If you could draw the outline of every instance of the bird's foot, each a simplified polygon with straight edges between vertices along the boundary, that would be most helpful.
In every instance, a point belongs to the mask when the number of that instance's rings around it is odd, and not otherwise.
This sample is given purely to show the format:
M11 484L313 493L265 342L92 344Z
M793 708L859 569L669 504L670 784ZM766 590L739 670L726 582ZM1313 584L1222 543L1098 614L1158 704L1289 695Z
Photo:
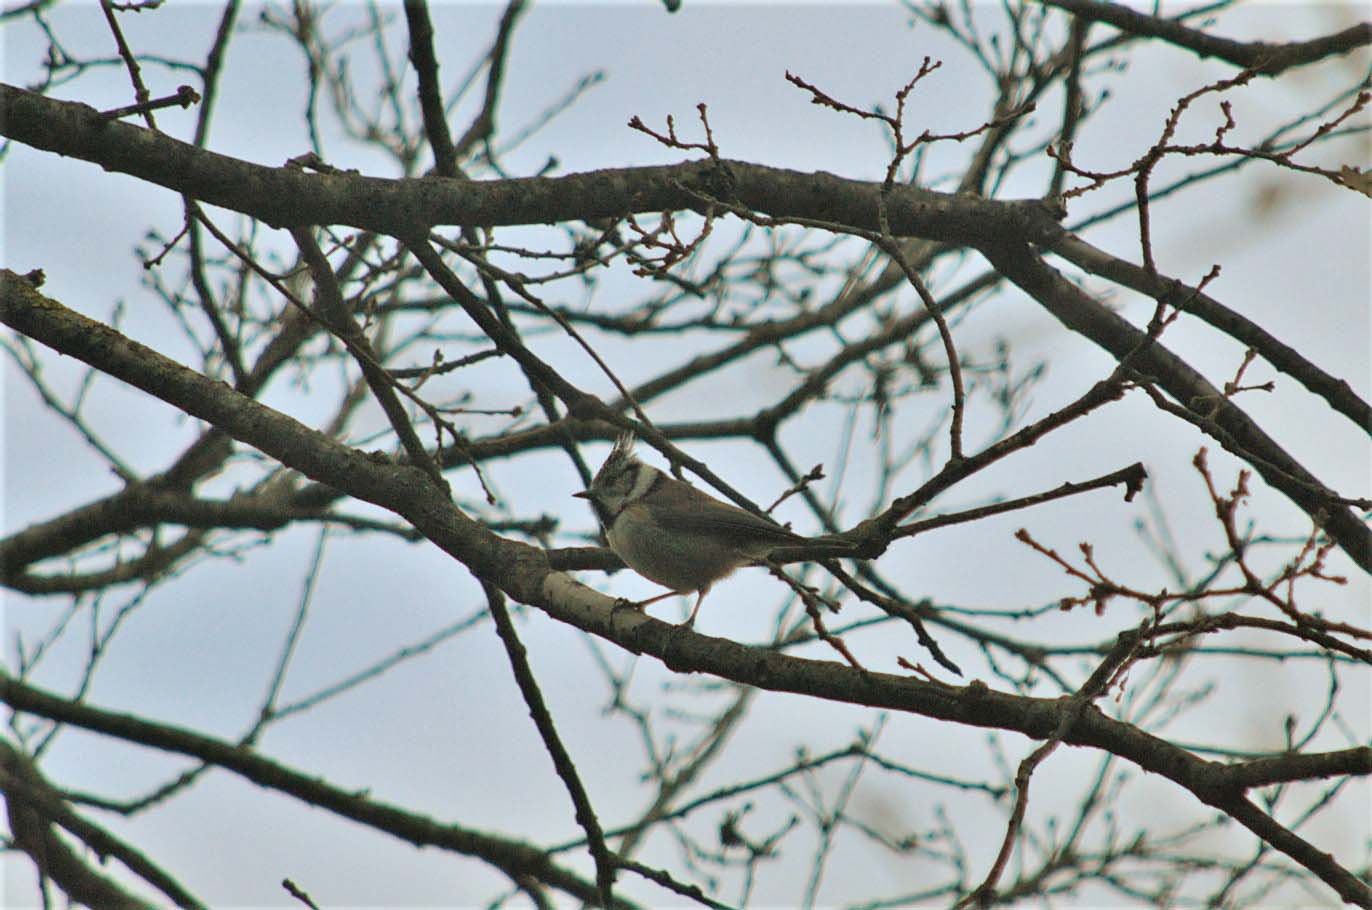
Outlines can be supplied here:
M644 612L645 603L637 601L632 601L626 598L620 597L615 600L612 606L612 615L627 610L640 613Z

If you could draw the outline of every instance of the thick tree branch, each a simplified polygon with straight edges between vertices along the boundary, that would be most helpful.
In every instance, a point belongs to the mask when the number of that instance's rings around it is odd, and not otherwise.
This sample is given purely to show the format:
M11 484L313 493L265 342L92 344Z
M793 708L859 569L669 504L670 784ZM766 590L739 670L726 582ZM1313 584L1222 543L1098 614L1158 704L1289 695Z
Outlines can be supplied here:
M773 216L821 219L869 230L879 230L878 208L883 184L845 179L823 172L805 173L728 160L596 171L560 177L485 181L430 178L395 180L263 166L213 153L138 126L101 120L98 112L83 104L59 101L0 84L0 135L33 147L90 162L259 219L273 226L344 225L402 237L421 236L434 225L494 225L537 224L619 217L633 213L708 209L710 199L726 200ZM1037 200L1002 201L897 186L886 200L892 234L973 244L1014 237L1044 244L1061 232L1053 207Z
M1252 419L1182 359L1157 342L1140 347L1146 334L1090 297L1047 264L1024 244L993 244L981 249L993 266L1032 297L1062 323L1120 359L1134 354L1133 369L1157 384L1185 408L1201 418L1198 424L1238 457L1251 463L1269 484L1289 498L1320 524L1350 557L1366 571L1372 572L1372 532L1351 509L1339 503L1338 497L1275 442Z
M1366 432L1372 433L1372 406L1358 396L1347 382L1330 375L1289 346L1238 312L1222 304L1199 289L1163 275L1151 274L1143 267L1111 255L1072 234L1065 234L1052 246L1052 251L1090 273L1110 280L1157 300L1166 300L1188 314L1194 315L1254 350L1274 367L1294 378Z
M1264 76L1275 76L1289 68L1315 62L1346 53L1372 43L1372 24L1360 23L1336 33L1311 40L1276 44L1260 41L1248 42L1217 37L1172 20L1154 16L1108 0L1038 0L1046 5L1055 7L1092 21L1107 23L1131 35L1155 38L1191 51L1203 58L1217 58L1246 69L1254 69Z

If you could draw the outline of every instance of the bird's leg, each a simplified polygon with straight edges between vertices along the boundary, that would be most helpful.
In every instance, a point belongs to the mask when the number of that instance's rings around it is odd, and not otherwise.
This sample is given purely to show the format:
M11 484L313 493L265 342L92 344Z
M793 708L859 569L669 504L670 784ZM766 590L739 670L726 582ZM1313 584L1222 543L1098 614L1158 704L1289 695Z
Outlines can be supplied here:
M679 592L673 591L668 592L640 601L631 601L626 598L617 598L612 608L612 612L618 612L624 610L632 610L636 612L644 612L645 607L660 600L676 595Z
M647 606L659 601L673 596L677 596L680 592L674 591L668 591L668 592L634 603L635 608L641 610Z
M699 610L704 597L708 593L709 587L708 585L698 592L698 596L695 604L689 616L685 622L681 624L681 628L692 629L697 614Z

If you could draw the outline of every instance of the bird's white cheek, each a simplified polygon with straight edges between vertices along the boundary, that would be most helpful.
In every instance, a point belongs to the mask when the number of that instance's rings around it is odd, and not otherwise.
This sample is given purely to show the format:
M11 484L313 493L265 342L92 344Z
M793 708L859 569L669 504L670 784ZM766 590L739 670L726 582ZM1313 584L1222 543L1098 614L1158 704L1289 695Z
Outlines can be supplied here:
M656 483L660 472L641 464L636 466L636 471L633 484L624 501L630 503L634 503L646 496Z

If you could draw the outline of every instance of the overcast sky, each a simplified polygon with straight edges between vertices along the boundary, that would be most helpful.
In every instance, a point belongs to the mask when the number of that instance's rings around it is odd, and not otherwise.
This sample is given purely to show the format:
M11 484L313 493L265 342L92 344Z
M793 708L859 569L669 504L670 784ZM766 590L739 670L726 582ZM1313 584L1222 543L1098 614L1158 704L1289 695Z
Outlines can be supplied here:
M986 117L987 89L962 51L897 8L870 5L722 6L687 2L675 16L652 3L536 7L516 32L501 123L510 136L590 72L604 77L575 107L506 159L506 167L532 174L555 154L560 172L681 159L625 125L634 114L658 128L669 114L688 130L702 101L726 157L877 180L888 150L878 129L815 106L782 77L788 69L859 107L888 101L927 55L945 61L912 106L922 128L945 132L973 127ZM443 819L547 842L578 836L572 813L510 681L504 656L483 638L443 648L338 702L273 729L261 745L269 755ZM1259 199L1224 183L1154 207L1157 258L1163 271L1194 282L1220 261L1225 271L1209 291L1351 383L1361 396L1372 395L1367 200L1319 179L1272 172ZM295 877L328 906L442 905L486 899L502 885L483 867L378 837L216 773L166 811L110 823L216 906L283 905L280 878ZM93 702L233 738L246 729L299 594L315 535L296 529L236 560L205 561L155 593L99 670ZM185 347L140 284L144 273L132 248L149 226L171 236L182 222L179 197L83 163L12 146L3 165L5 267L47 270L46 294L101 320L124 300L126 333L171 352ZM363 536L330 542L309 633L291 675L301 693L482 608L469 576L434 549ZM1201 442L1140 399L1110 410L1083 435L1052 440L965 489L959 501L1036 489L1145 460L1162 495L1182 503L1175 533L1194 549L1221 548L1188 462ZM1030 520L1036 535L1068 550L1083 536L1078 512L1054 508L920 538L902 559L934 600L991 606L1044 604L1067 592L1061 573L1014 542L1010 533ZM301 123L305 84L300 61L281 38L257 28L249 7L230 51L209 148L271 166L308 150ZM117 488L116 478L39 402L8 359L5 364L4 524L7 534ZM1228 72L1172 50L1148 49L1108 80L1117 98L1078 142L1078 159L1101 169L1124 166L1150 143L1174 98ZM1016 304L982 309L959 330L969 348L1011 337L1024 364L1049 359L1049 377L1035 396L1033 415L1058 407L1107 371L1107 359L1084 343L1064 345L1056 325L1012 292ZM1331 488L1367 496L1366 440L1298 394L1244 405ZM870 718L850 709L767 695L762 718L734 743L738 776L784 765L798 744L841 746ZM46 759L45 772L75 789L134 795L187 765L70 731ZM140 396L101 381L91 419L128 460L147 472L160 469L194 429ZM583 635L535 615L521 629L555 711L594 717L605 694L583 684L593 673ZM606 723L564 729L607 825L641 810L641 794L620 792L616 756L635 749L632 731ZM531 459L491 467L516 514L557 513L569 529L592 529L566 465ZM120 20L133 48L196 58L208 46L220 11L215 5L177 5ZM1349 24L1353 7L1257 6L1221 20L1225 35L1274 39L1315 36ZM489 43L500 7L452 4L434 8L442 75L451 86ZM1292 78L1302 97L1266 88L1235 95L1235 114L1250 137L1297 112L1349 73L1337 63ZM743 574L718 590L701 614L702 631L745 641L765 637L767 620L726 606L776 596L764 578ZM75 2L49 14L72 55L110 55L110 38L96 5ZM1260 715L1238 702L1229 716L1236 739L1302 702L1298 669L1263 667L1290 684L1254 677L1269 699ZM946 746L938 725L916 719L891 727L892 742L930 767L961 770L969 757ZM1167 335L1168 344L1222 382L1243 352L1185 324ZM841 900L849 883L918 881L918 871L853 853L833 868L828 897ZM30 25L4 25L5 81L22 85L35 81L45 44ZM126 74L108 67L53 92L103 109L131 102ZM1135 508L1110 498L1089 534L1103 550L1133 551ZM7 662L15 633L46 629L58 606L5 595ZM390 177L389 162L326 131L329 164ZM1355 580L1320 608L1366 623L1367 578L1339 563ZM1123 218L1088 235L1100 247L1137 262L1137 226ZM5 856L5 906L34 906L32 868ZM83 658L76 636L37 681L68 692ZM1280 533L1305 534L1304 518L1262 488L1253 500ZM582 578L604 590L636 597L655 589L625 574ZM1153 811L1195 811L1179 794L1157 787L1135 796ZM1365 819L1327 818L1311 837L1367 837ZM1067 756L1043 774L1044 792L1092 764L1086 756ZM156 95L192 78L150 64L144 71ZM744 457L730 471L742 487L776 482ZM624 348L615 364L628 379L659 367ZM681 420L705 405L700 398L664 401L662 417ZM189 139L192 114L161 111L161 128ZM1064 637L1090 642L1101 635L1075 618L1062 619ZM929 164L930 180L955 172L959 149ZM78 374L69 363L52 362L48 375L69 390ZM648 691L668 675L642 661L636 683ZM1152 304L1122 296L1113 301L1139 323ZM774 878L759 899L783 904L795 894ZM1234 464L1211 446L1216 474L1233 479ZM1028 179L1005 195L1037 195L1044 184ZM343 6L328 19L337 29L362 8ZM1100 205L1074 202L1067 224ZM971 849L983 865L996 844ZM1198 725L1195 739L1225 734ZM1365 692L1348 704L1369 710Z

